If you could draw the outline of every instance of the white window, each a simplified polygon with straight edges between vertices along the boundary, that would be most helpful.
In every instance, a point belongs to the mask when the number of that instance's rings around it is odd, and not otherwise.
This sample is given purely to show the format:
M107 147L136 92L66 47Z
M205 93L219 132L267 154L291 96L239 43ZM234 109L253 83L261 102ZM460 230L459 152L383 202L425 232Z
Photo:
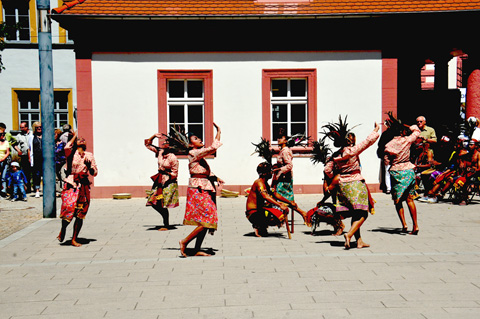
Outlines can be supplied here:
M4 22L9 26L16 26L19 28L10 28L7 35L6 40L11 41L30 41L30 35L29 12L29 2L22 0L15 1L3 1L4 11Z
M271 94L270 98L271 108L271 129L272 143L275 144L278 137L279 129L282 128L286 131L288 137L298 133L307 135L308 113L307 79L297 78L287 78L283 79L271 79Z
M197 136L203 140L205 135L204 128L204 85L203 80L189 79L168 80L167 96L168 112L168 127L171 128L173 126L184 128L185 132L190 132Z
M16 91L18 103L18 123L27 122L29 128L35 122L41 122L40 97L40 92L37 90L19 90ZM65 124L69 124L69 101L68 96L71 91L59 91L54 93L54 128L60 128Z

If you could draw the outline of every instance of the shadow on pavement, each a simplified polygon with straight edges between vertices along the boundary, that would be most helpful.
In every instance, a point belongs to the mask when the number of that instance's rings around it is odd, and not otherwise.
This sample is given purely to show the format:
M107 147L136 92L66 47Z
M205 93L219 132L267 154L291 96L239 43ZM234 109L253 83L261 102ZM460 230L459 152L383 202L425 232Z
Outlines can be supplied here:
M94 239L80 238L77 238L77 242L82 245L86 245L90 243L90 242L94 242L98 240ZM60 244L62 246L71 246L72 244L72 239L65 241Z

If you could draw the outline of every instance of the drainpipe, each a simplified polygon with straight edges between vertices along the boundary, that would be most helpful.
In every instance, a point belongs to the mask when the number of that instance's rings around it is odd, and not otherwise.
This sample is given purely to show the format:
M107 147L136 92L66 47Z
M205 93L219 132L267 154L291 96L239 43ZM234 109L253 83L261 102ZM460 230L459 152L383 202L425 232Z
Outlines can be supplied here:
M38 35L39 57L40 85L42 135L43 165L43 218L56 218L56 198L54 146L54 100L53 77L52 41L51 28L51 22L49 18L50 4L50 0L36 0L39 20L38 18L39 26Z

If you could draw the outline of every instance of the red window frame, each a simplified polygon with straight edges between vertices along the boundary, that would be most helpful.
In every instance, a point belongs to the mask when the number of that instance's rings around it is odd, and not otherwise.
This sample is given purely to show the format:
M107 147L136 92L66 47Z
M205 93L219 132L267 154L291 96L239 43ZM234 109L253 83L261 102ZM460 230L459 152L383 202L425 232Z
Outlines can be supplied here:
M202 79L204 83L204 145L212 145L214 137L213 126L213 88L212 84L213 74L213 70L158 70L157 78L158 80L158 122L159 132L166 133L168 132L168 114L167 91L167 84L169 79Z
M316 69L265 69L262 73L262 137L271 141L271 102L270 98L271 90L271 80L275 78L307 78L307 102L308 106L307 115L307 135L313 140L317 140L317 80ZM295 153L300 153L303 151L307 151L312 148L295 147L291 150Z

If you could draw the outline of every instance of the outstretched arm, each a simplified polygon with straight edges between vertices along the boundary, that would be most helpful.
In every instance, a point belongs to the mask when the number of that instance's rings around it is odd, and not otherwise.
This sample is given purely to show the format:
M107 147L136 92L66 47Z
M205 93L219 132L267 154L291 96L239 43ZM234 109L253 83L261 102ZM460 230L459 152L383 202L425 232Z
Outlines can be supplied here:
M215 139L219 141L220 141L221 135L221 130L219 126L215 123L213 123L214 127L216 128L217 132Z

